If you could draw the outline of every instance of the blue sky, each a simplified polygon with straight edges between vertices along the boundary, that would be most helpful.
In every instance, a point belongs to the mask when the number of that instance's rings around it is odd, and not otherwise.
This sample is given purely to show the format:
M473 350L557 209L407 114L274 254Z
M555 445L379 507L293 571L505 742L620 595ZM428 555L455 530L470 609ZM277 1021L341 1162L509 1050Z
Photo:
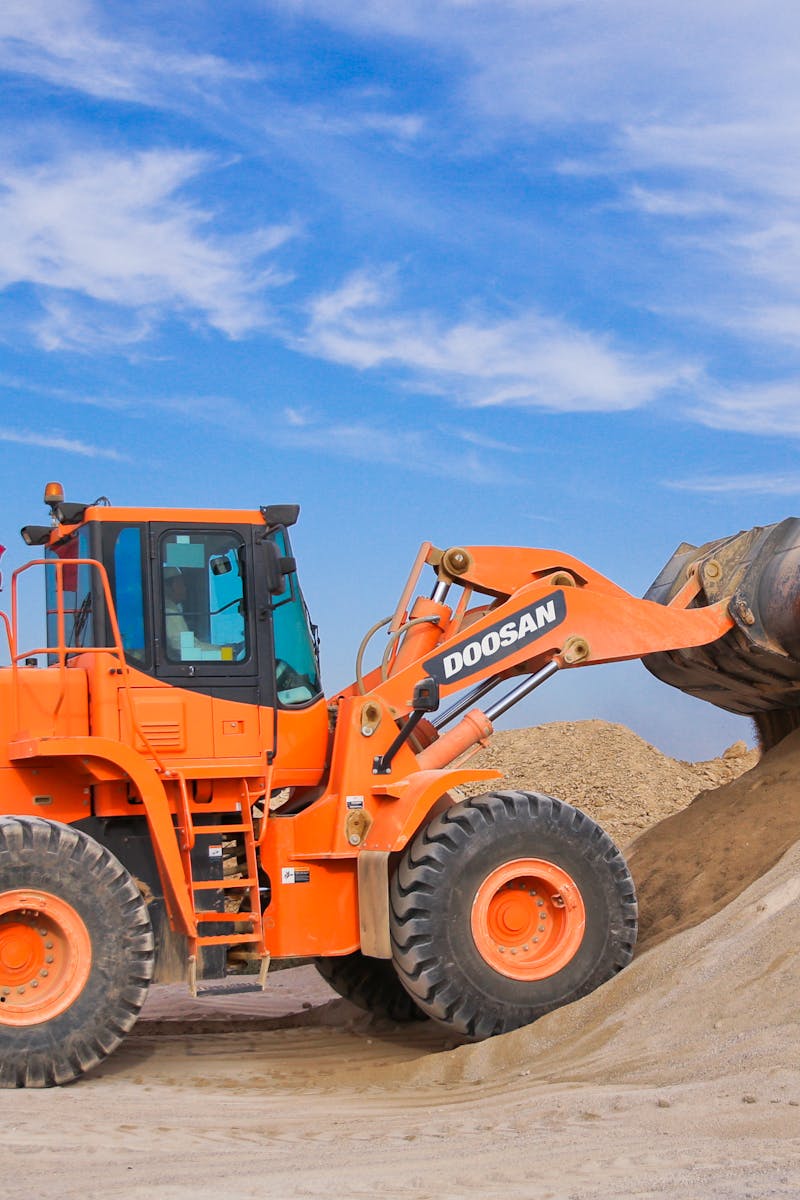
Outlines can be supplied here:
M59 478L75 500L106 494L117 504L243 506L298 500L303 509L295 540L310 607L322 630L325 679L330 690L349 681L361 632L391 610L420 540L561 547L640 595L683 539L696 543L796 513L800 479L800 216L800 12L782 2L605 0L298 0L120 4L85 0L6 0L0 11L0 456L6 572L25 559L18 526L43 519L42 484ZM749 731L747 723L672 692L634 665L569 672L512 715L515 723L597 716L622 721L678 757L710 756Z

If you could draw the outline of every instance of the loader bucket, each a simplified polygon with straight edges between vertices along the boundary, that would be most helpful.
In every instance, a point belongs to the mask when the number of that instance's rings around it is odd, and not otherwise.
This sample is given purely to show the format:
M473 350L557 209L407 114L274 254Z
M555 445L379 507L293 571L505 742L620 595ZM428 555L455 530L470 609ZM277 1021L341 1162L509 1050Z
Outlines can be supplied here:
M703 586L691 607L702 606L726 599L735 625L725 636L705 646L657 653L644 657L644 665L660 680L729 711L753 717L765 750L800 725L800 518L788 518L778 524L753 529L697 547L685 543L680 545L645 595L646 599L667 605L695 569Z

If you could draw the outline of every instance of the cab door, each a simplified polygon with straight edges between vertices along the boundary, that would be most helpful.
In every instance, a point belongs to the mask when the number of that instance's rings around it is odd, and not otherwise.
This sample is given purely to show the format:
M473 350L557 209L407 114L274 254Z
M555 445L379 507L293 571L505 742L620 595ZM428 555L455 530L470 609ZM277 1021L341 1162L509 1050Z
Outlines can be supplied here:
M224 759L258 756L272 745L273 720L261 721L261 706L270 705L273 689L272 661L263 645L270 624L261 615L254 589L252 527L151 525L149 541L153 577L155 678L191 694L186 699L193 717L186 746L190 757Z

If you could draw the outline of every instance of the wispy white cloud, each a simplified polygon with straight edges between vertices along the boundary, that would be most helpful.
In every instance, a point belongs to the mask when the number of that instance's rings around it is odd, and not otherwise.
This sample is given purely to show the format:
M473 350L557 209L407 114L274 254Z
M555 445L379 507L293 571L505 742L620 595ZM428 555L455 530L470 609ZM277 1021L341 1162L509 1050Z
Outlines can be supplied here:
M678 173L673 178L691 189L696 188L696 180L701 179L716 183L716 189L706 193L712 211L720 205L722 195L736 198L741 216L757 211L766 198L778 203L795 199L800 181L800 166L792 155L786 155L786 147L796 143L800 128L796 112L800 89L798 84L776 112L768 110L740 120L720 115L719 119L697 117L687 122L677 118L671 123L636 122L629 120L618 129L616 167L651 171L666 170Z
M30 328L38 344L45 350L96 351L112 350L116 351L139 345L154 332L156 312L131 311L90 299L75 292L43 290L38 298L42 313L31 321Z
M335 94L336 107L297 103L291 104L273 99L264 115L264 124L268 130L294 137L319 134L339 138L350 138L373 134L398 144L414 142L423 132L427 123L424 114L414 112L394 112L377 103L375 97L355 94L345 91Z
M286 225L264 228L243 236L218 237L209 229L213 214L192 204L180 192L210 164L206 157L195 153L157 150L128 155L94 152L36 166L18 164L0 167L0 289L23 282L47 289L46 311L38 330L42 343L50 348L94 346L146 336L153 322L169 312L200 320L234 338L266 323L264 291L286 280L286 276L264 264L264 257L292 236L293 229ZM87 309L87 302L111 307L97 321L97 312Z
M462 101L463 127L500 140L523 129L557 131L575 167L617 182L622 201L644 215L695 264L679 276L698 285L716 271L717 286L684 288L694 307L691 320L713 322L740 336L795 343L800 333L800 223L794 215L800 168L787 150L800 134L800 79L792 50L800 33L800 11L773 0L762 5L670 0L642 7L638 0L540 0L410 0L400 5L374 0L284 0L282 7L369 37L401 38L439 49L441 73ZM618 338L578 326L529 302L508 315L474 300L446 313L398 301L384 275L361 270L310 302L304 329L288 335L288 313L277 330L266 293L289 278L270 262L297 229L283 224L241 236L217 233L216 215L195 199L211 159L181 149L126 154L100 152L0 166L0 290L18 282L32 285L41 309L30 327L48 351L141 348L171 315L237 337L267 327L306 354L366 371L381 371L409 390L476 407L505 406L552 412L626 412L674 392L700 395L688 410L693 419L718 429L796 433L789 383L733 392L710 388L703 369L687 359L633 351ZM251 68L211 55L185 53L153 32L127 32L90 0L9 0L0 13L0 66L105 98L164 104L169 87L210 88L252 76ZM359 186L341 165L350 143L375 136L405 147L422 144L436 123L430 111L402 111L390 89L354 88L302 105L265 91L251 113L236 112L234 120L271 133L273 145L304 145L347 198ZM441 145L458 154L457 105L451 105ZM659 295L650 312L678 311L669 297ZM309 416L298 406L293 427L305 432ZM713 223L712 236L697 235L696 220ZM341 157L317 153L338 140ZM388 190L369 165L375 191Z
M150 104L164 101L165 95L181 88L199 91L224 80L252 76L255 68L235 65L215 55L196 55L153 44L133 35L112 34L103 30L103 8L83 0L60 0L56 5L47 0L5 0L0 9L0 69L31 76L97 97Z
M91 444L68 436L56 434L42 434L31 431L0 429L0 441L52 450L94 458L99 458L122 462L129 461L128 456L110 448Z
M745 265L754 274L769 281L780 289L784 295L791 294L800 299L800 221L787 215L777 217L759 228L741 232L731 239L731 247L739 252ZM797 183L800 190L800 175Z
M317 297L311 305L308 327L299 344L306 352L363 370L386 367L400 371L415 390L438 393L472 406L508 405L557 412L613 412L640 408L668 389L686 383L695 373L691 365L661 362L617 349L607 339L574 327L558 319L530 311L506 320L479 316L451 322L432 312L392 312L390 290L384 277L363 271L351 275L339 288Z
M555 120L612 124L628 120L635 112L651 124L666 112L696 116L699 111L733 115L783 108L798 87L794 49L800 25L798 10L780 0L765 0L759 5L718 0L655 0L644 8L638 0L580 0L467 0L406 0L402 5L373 0L281 0L284 9L308 14L366 37L403 37L460 56L467 67L464 81L474 107L539 123Z
M708 495L746 495L787 496L800 495L800 472L749 473L726 475L703 475L692 478L664 481L664 486L675 490Z
M661 239L671 261L680 254L682 293L698 297L693 319L730 328L736 316L727 302L735 290L751 309L751 319L739 322L740 337L782 336L778 310L800 306L800 244L795 213L800 186L800 159L792 151L800 135L800 78L795 50L800 40L800 8L780 0L765 0L759 5L722 0L659 0L642 6L640 0L539 0L409 0L401 5L376 0L283 0L284 9L306 14L365 38L402 39L438 52L466 115L471 138L509 138L519 153L526 127L533 138L543 131L556 139L537 149L537 165L577 175L596 175L607 195L615 186L624 201L650 218L651 249ZM683 226L692 231L698 219L707 222L702 240L679 237ZM662 288L656 302L664 309L673 306Z
M781 196L794 202L800 178L797 156L787 152L799 133L800 80L795 51L800 35L800 9L781 0L765 0L758 5L717 0L658 0L643 7L639 0L544 0L535 4L520 0L414 0L400 6L380 0L343 0L333 8L322 0L286 0L286 4L368 36L402 36L462 57L459 86L472 114L518 131L520 120L534 128L559 129L578 163L595 163L606 176L633 171L671 171L673 216L684 188L691 216L705 199L712 213L727 205L731 189L748 197ZM649 185L638 194L643 203L653 205ZM698 189L698 178L710 185Z
M415 141L426 125L424 114L396 110L386 102L392 97L383 88L345 88L336 93L335 107L286 100L268 86L280 77L281 63L265 62L262 48L255 48L251 60L225 58L218 54L188 52L173 39L158 36L157 23L134 20L129 28L118 10L112 18L102 4L88 0L60 0L56 6L48 0L6 0L0 8L0 71L31 77L106 100L193 111L195 117L210 98L222 105L229 129L257 125L262 128L283 129L295 138L316 134L342 138L375 135L399 145ZM235 88L238 83L258 85L244 104Z
M412 472L482 484L502 483L510 485L519 482L509 470L506 460L499 462L486 452L494 447L484 446L478 450L469 445L471 439L464 438L467 448L457 448L452 437L426 426L413 429L387 428L366 420L334 420L306 409L299 425L293 418L292 409L284 413L284 424L270 427L270 440L274 444L323 452L327 455L361 462L389 464Z
M285 421L290 427L299 429L303 428L313 421L313 417L310 415L309 410L292 406L286 406L283 411L283 417Z
M654 217L697 218L707 218L711 216L731 216L742 215L742 206L726 196L714 192L672 191L665 189L655 189L634 185L629 189L628 196L631 207Z
M228 430L235 428L237 438L253 419L253 412L243 402L227 394L147 395L136 393L125 395L120 393L98 394L77 391L55 385L47 386L18 377L0 373L0 387L11 396L35 396L58 402L62 412L65 405L95 409L110 413L123 414L137 421L150 421L154 414L182 421L189 417L194 424L198 422Z
M741 432L755 436L800 437L800 377L764 384L743 384L727 389L707 388L697 404L690 407L689 414L696 421L711 428Z
M776 303L766 303L748 308L747 312L735 314L731 319L730 324L739 329L746 328L771 340L785 343L794 349L800 345L800 294L796 302Z
M519 454L524 450L521 445L503 441L471 430L449 426L445 426L440 429L448 438L452 438L487 452L497 451L506 454Z

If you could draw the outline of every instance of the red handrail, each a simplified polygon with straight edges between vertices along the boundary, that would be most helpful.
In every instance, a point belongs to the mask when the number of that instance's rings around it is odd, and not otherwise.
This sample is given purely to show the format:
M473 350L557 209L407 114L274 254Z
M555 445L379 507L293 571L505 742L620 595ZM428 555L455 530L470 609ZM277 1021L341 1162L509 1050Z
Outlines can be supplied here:
M107 571L103 564L91 558L70 558L67 562L56 558L32 560L18 568L12 573L11 596L11 617L10 628L7 616L3 614L9 638L13 682L15 722L19 714L18 679L19 662L24 658L38 654L56 655L58 660L60 687L53 715L57 716L66 692L67 659L85 654L108 653L114 656L118 662L131 725L162 773L167 773L164 763L144 732L136 716L131 691L130 670L126 660ZM83 565L98 571L113 638L113 646L67 646L65 638L65 619L63 573L66 565L72 569ZM56 574L57 645L18 651L18 578L33 567L55 568Z

